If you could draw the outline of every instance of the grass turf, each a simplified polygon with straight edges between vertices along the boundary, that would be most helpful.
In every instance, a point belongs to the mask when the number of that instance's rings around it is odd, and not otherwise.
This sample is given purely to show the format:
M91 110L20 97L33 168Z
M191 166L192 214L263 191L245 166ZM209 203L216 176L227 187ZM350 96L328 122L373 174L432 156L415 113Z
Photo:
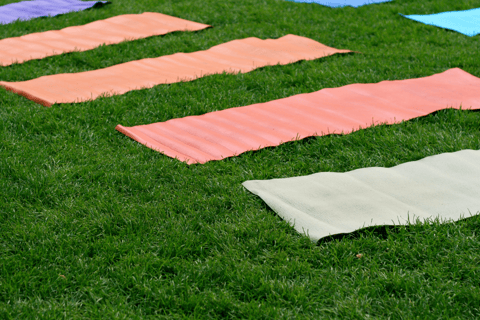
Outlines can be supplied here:
M276 38L289 33L309 37L330 46L354 50L362 53L334 56L313 61L263 68L247 74L210 76L192 82L164 85L85 103L56 105L48 109L7 91L0 89L0 319L41 319L272 318L399 318L403 319L474 318L480 316L480 216L454 223L415 224L399 228L372 228L313 244L273 213L261 200L244 190L240 183L246 180L288 177L324 171L342 172L368 166L390 166L436 154L469 148L480 149L480 112L447 110L393 126L378 126L347 135L305 139L219 161L190 166L150 150L114 130L115 124L137 125L245 105L357 82L363 83L427 76L456 66L480 77L478 56L480 40L406 19L397 14L423 14L480 7L480 1L431 1L397 0L387 3L354 8L333 9L317 5L270 0L139 1L115 0L113 4L82 12L0 26L0 39L86 23L120 14L156 11L215 26L196 33L177 33L48 58L0 68L0 80L21 81L49 74L90 70L142 58L201 50L234 39L247 37ZM0 0L0 5L15 1Z

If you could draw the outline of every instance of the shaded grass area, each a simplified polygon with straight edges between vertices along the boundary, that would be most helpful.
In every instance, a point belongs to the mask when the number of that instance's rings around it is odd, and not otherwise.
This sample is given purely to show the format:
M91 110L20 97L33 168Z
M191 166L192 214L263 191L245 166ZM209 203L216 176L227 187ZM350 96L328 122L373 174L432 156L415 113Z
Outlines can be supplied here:
M310 37L327 45L362 52L281 66L263 68L247 74L210 76L192 82L161 86L79 104L64 104L46 108L2 89L0 94L0 318L110 318L114 319L183 318L436 318L476 318L480 315L479 216L454 223L417 223L406 227L362 230L351 235L313 244L273 213L260 199L247 192L241 185L244 180L280 178L329 171L343 172L369 166L391 166L444 152L480 148L480 112L447 109L428 116L392 126L381 125L350 134L305 139L219 161L189 166L150 150L114 130L118 123L129 126L220 110L358 82L364 83L427 76L456 66L480 77L478 57L479 39L408 20L397 14L423 14L480 7L480 1L396 1L357 8L332 9L312 4L300 4L284 1L118 1L98 9L0 26L0 39L91 22L120 14L156 11L215 26L196 33L176 33L33 61L0 69L0 81L21 81L49 74L90 70L142 58L207 49L214 45L244 37L276 38L289 33Z

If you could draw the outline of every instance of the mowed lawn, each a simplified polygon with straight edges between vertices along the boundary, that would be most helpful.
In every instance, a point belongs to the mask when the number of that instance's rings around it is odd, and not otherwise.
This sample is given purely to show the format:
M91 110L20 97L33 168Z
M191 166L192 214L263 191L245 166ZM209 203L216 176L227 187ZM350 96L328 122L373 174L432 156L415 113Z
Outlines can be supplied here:
M214 26L201 32L179 32L0 68L0 81L22 81L50 74L92 70L142 58L203 50L224 42L247 37L277 38L287 34L303 35L332 47L358 52L288 65L267 67L246 74L209 76L192 82L164 85L85 103L56 105L47 108L0 88L0 319L137 319L180 318L274 319L472 319L480 317L480 217L476 216L456 223L414 223L408 227L368 228L343 237L330 237L317 244L300 234L240 184L245 180L291 177L325 171L343 172L370 166L389 167L433 155L465 149L480 149L480 112L447 109L428 116L392 126L381 125L350 134L310 138L201 165L188 165L154 151L115 131L115 125L132 126L247 105L343 85L428 76L456 67L480 77L480 36L471 37L406 19L398 14L425 14L480 7L480 0L401 0L356 8L333 9L313 4L301 4L279 0L113 0L112 4L82 12L0 26L0 39L82 24L122 14L155 11ZM15 1L0 0L0 6Z

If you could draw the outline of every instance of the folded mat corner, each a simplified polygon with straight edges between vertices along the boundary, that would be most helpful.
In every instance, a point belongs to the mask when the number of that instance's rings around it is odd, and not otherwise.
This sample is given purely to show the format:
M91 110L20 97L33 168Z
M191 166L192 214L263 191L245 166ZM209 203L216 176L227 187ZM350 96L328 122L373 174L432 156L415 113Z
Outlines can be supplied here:
M144 59L116 65L102 69L77 73L60 74L44 76L30 80L18 82L0 82L0 86L3 86L28 98L36 96L36 101L40 100L52 103L73 103L94 100L101 96L119 95L129 91L150 88L160 84L169 84L184 81L191 81L204 76L226 72L230 73L247 72L270 65L284 65L303 60L312 60L339 53L347 53L351 50L341 50L329 47L309 38L289 34L278 39L262 40L254 37L231 41L213 47L207 50L188 53L176 53L172 55Z
M16 63L21 63L34 59L41 59L47 57L75 51L87 51L103 45L117 44L123 41L130 41L169 33L177 31L198 31L211 26L155 12L146 12L139 14L126 14L92 22L84 25L68 27L63 29L29 34L19 37L0 39L0 66L6 66Z
M324 172L306 176L280 179L247 181L242 184L246 189L258 196L283 219L291 223L298 232L307 235L313 242L327 236L352 232L370 226L393 225L406 225L417 221L428 222L438 218L442 221L455 221L480 213L480 150L463 150L456 152L432 156L416 161L404 163L390 168L374 167L359 169L344 173Z
M127 127L119 126L121 132L148 147L190 164L201 163L236 156L247 151L256 150L311 136L321 136L329 134L348 133L377 124L392 124L418 117L446 108L480 109L480 79L458 68L454 68L439 74L417 79L386 81L370 84L353 84L337 88L327 88L316 92L297 95L268 102L207 113L199 116L189 116L157 123Z

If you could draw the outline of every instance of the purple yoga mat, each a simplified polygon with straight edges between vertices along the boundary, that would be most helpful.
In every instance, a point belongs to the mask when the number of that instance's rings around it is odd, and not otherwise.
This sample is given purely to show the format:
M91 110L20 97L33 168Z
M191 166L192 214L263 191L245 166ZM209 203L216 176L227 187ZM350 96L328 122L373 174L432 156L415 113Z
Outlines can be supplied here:
M18 20L28 20L39 17L48 16L53 16L70 12L84 10L93 7L97 2L106 3L108 1L91 1L69 0L35 0L33 1L24 1L5 5L0 7L0 24L8 24Z

